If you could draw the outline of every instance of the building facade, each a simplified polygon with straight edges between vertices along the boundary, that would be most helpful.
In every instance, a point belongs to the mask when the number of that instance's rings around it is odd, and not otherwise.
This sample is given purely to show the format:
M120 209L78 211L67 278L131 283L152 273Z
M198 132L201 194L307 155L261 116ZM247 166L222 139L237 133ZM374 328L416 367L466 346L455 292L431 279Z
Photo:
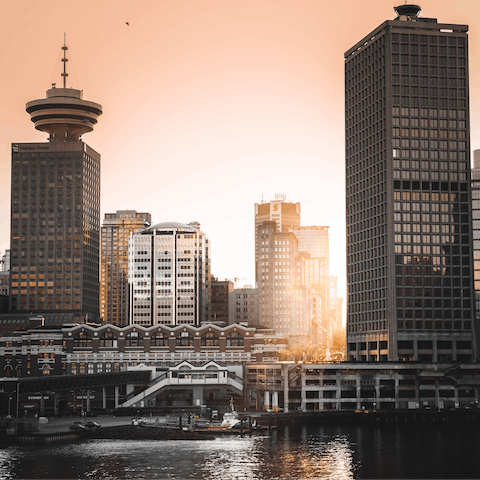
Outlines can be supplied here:
M81 411L149 407L188 408L206 405L213 407L227 407L233 395L238 408L243 402L243 365L249 362L274 362L278 360L283 349L287 346L286 339L270 331L235 325L225 327L209 324L198 327L187 325L174 326L158 325L146 328L138 325L131 325L126 327L70 324L59 328L43 327L29 328L0 338L0 370L3 374L0 380L2 391L21 393L15 400L18 415L70 414Z
M210 285L211 289L210 305L208 315L210 322L215 323L220 322L225 325L229 325L229 313L231 309L231 304L233 300L234 285L232 281L226 279L222 281L217 279L216 277L212 277Z
M175 222L165 222L150 227L136 234L132 234L129 239L129 255L130 323L147 326L160 324L167 325L175 325L184 324L197 325L207 320L210 297L210 241L200 229L200 224L193 222L186 224Z
M347 347L348 359L360 361L409 360L432 361L450 360L471 361L476 358L471 220L470 205L468 50L467 25L439 24L436 19L419 17L420 6L404 5L395 8L397 17L382 24L345 53L347 275L348 289Z
M472 195L472 216L473 238L473 246L474 264L473 262L474 276L475 302L475 310L476 318L480 319L480 150L474 150L473 155L474 164L471 173Z
M128 241L131 233L136 233L151 225L151 215L147 213L139 213L133 210L125 210L106 214L101 230L102 245L101 250L100 312L101 318L107 323L122 326L129 325L128 250Z
M275 364L263 363L245 365L245 396L257 410L267 410L291 412L300 410L304 412L321 411L365 411L366 413L378 410L400 410L404 413L408 410L426 409L431 410L476 409L480 400L480 392L478 386L478 378L480 371L478 364L424 363L370 363L367 368L357 362L327 363L299 363L284 362Z
M298 255L298 242L291 231L294 227L300 226L300 203L287 203L285 195L277 194L274 199L268 203L255 204L255 257L256 285L258 292L258 320L259 324L269 328L273 328L285 334L290 327L290 288L293 284L296 267L295 259Z
M94 102L83 100L83 92L67 87L64 82L64 88L52 88L47 91L46 98L28 102L26 108L36 129L49 134L49 141L44 143L12 143L11 224L11 272L10 309L37 312L53 310L73 311L94 319L99 317L99 257L100 223L100 155L80 139L82 135L92 131L103 108Z
M309 288L312 298L312 308L311 317L315 324L317 340L321 342L325 341L333 331L331 310L330 306L329 263L329 241L328 226L301 226L293 229L293 232L298 240L298 247L305 260L305 277L304 284Z
M289 232L292 228L300 226L301 216L300 218L301 210L300 203L290 203L286 202L286 196L282 194L275 194L275 200L265 203L255 204L255 267L256 283L258 284L267 272L261 268L261 258L264 258L265 253L264 248L265 233L260 226L265 223L275 222L277 232Z
M233 293L233 300L231 303L229 324L238 323L246 324L251 327L255 327L259 326L257 317L258 311L258 298L257 289L250 286L246 286L242 288L235 289Z

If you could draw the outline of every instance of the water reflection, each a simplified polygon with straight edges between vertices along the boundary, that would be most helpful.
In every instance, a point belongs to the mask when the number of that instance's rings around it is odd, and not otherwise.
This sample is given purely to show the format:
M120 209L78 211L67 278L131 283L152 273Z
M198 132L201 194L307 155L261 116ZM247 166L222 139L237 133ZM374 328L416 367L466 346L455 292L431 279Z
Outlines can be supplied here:
M318 478L324 479L383 478L480 478L480 432L473 426L462 428L423 428L411 425L386 427L309 425L301 427L290 425L267 434L241 437L226 437L203 441L122 441L98 440L74 444L7 448L0 451L0 479L37 478L151 479L261 479Z

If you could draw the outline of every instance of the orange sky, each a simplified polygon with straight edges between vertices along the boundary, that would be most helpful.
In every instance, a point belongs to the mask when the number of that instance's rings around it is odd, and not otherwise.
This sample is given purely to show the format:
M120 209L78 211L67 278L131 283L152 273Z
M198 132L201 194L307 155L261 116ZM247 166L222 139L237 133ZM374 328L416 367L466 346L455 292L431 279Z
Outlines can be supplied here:
M9 247L10 211L10 143L15 142L45 141L46 135L35 130L24 108L27 101L43 97L53 82L60 84L61 48L65 31L69 48L69 85L84 90L84 98L102 104L104 111L95 130L82 139L102 155L101 214L128 208L152 214L153 222L198 220L212 243L212 273L220 278L233 277L254 281L254 240L253 203L273 199L276 193L286 193L288 201L302 203L302 225L330 225L331 272L339 277L340 295L345 295L344 150L343 53L382 22L394 18L393 7L403 1L245 0L88 0L80 2L61 0L21 0L3 3L0 36L1 87L0 94L0 253ZM478 48L480 21L480 2L471 0L423 0L421 16L436 17L440 22L470 24L470 47L472 148L480 148L480 59Z

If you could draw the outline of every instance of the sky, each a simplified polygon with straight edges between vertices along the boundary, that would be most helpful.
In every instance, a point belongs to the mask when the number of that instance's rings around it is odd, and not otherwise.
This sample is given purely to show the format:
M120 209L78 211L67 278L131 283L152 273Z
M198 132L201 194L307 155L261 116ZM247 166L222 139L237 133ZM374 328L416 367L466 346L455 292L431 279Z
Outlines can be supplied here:
M339 294L345 298L345 235L344 52L386 20L395 18L394 7L404 1L378 0L328 2L321 0L124 0L19 0L2 4L2 26L0 34L0 253L9 248L11 143L46 141L46 134L36 131L25 110L26 102L44 97L53 82L61 85L61 47L66 33L69 60L67 85L84 91L84 99L102 104L104 112L94 130L82 139L101 155L101 215L127 209L151 213L153 223L198 221L211 242L212 273L219 278L238 278L238 285L254 283L254 204L274 199L277 193L286 194L288 202L301 202L302 225L326 225L330 227L330 271L339 278ZM480 148L480 54L479 50L480 2L472 0L423 0L421 16L437 18L440 23L469 24L471 133L472 149Z

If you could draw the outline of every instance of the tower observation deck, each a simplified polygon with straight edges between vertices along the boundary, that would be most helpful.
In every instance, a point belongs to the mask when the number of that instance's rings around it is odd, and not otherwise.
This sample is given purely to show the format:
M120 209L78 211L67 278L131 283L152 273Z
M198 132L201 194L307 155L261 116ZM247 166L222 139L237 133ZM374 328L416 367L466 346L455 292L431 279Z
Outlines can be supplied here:
M83 100L83 91L71 88L66 88L66 78L68 74L66 71L66 50L69 48L65 45L61 48L65 51L62 60L64 64L63 81L63 88L56 88L55 83L46 93L46 98L31 101L26 104L26 111L30 114L31 120L34 124L36 129L48 133L50 141L59 142L64 142L79 141L81 136L85 133L91 132L98 120L98 118L102 113L102 105L89 101Z

